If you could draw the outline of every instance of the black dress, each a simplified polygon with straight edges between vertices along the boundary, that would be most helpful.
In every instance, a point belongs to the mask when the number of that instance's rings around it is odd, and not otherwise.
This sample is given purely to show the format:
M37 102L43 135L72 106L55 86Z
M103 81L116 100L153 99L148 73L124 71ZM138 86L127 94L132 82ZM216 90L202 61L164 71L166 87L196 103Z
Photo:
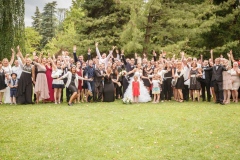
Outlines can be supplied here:
M2 90L6 88L7 87L5 83L5 74L3 70L1 70L0 73L0 90Z
M191 78L190 76L190 90L200 90L201 89L201 85L199 81L198 81L196 76L198 73L199 75L198 70L192 70L191 68L190 74Z
M143 79L145 78L142 79L145 87L150 87L151 85L149 79ZM147 69L147 66L143 71L143 75L144 77L148 77L148 73L145 71L147 70L148 72L152 70L151 69L151 68L148 70Z
M184 89L184 78L182 74L180 77L181 71L179 71L176 73L180 76L177 80L175 88L178 89Z
M31 104L33 103L32 100L33 87L32 82L32 67L30 64L29 66L26 65L23 67L23 71L18 82L17 97L16 95L17 101L17 103L20 104Z
M115 100L114 93L114 85L112 81L112 77L110 75L109 78L107 74L104 78L104 84L103 93L104 99L103 97L103 102L113 102Z

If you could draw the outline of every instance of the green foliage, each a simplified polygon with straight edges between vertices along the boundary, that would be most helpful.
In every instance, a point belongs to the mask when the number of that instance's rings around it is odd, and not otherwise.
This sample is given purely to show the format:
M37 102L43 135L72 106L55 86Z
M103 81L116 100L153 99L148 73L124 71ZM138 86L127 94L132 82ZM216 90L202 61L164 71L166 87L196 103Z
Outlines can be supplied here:
M33 23L32 21L32 26L37 32L41 33L41 23L42 19L41 14L38 7L36 7L36 11L35 12L33 17L32 15Z
M46 4L43 10L44 10L42 14L41 31L42 39L41 43L42 49L55 35L55 34L57 19L55 13L56 15L56 9L57 3L58 2L54 1L50 3L48 3Z
M53 39L46 45L44 49L45 51L51 53L49 54L54 54L58 53L60 49L64 50L68 50L70 51L72 50L72 46L76 44L78 36L77 36L74 23L73 22L71 23L65 23L63 27L63 31L59 31Z
M25 27L25 43L26 53L31 53L35 51L40 51L40 42L42 38L42 37L35 29L31 27L27 27L26 29Z
M9 58L11 54L11 49L15 46L20 45L23 51L25 51L24 36L24 9L24 0L1 0L0 3L0 59L5 58Z

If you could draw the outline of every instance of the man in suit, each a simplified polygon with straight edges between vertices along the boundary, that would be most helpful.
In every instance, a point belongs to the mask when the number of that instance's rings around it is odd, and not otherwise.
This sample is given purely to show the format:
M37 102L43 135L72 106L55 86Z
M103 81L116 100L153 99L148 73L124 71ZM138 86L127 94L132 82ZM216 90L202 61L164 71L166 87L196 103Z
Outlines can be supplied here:
M212 77L211 81L213 82L214 89L216 96L216 102L214 103L219 103L223 105L224 105L223 100L223 79L222 72L227 70L224 66L220 65L220 60L221 59L217 58L215 60L215 66L212 67Z
M210 83L211 79L210 79L211 77L210 73L212 72L205 70L209 68L208 64L208 60L204 60L203 62L202 71L202 78L200 82L201 83L202 95L202 100L205 101L206 101L205 89L207 92L207 100L209 103L211 98L210 89L210 85L211 81Z
M132 71L135 67L134 65L136 64L136 60L132 58L128 63L126 60L124 54L124 50L122 50L121 57L122 60L124 64L126 71L127 72L128 72ZM128 81L130 80L128 79L134 75L134 73L132 73L127 76L129 77L125 76L123 78L123 96L125 92L128 87L129 83Z
M100 102L102 100L103 88L103 77L104 73L102 69L102 65L101 64L97 64L99 65L96 65L94 76L94 77L95 93L93 98L94 102Z

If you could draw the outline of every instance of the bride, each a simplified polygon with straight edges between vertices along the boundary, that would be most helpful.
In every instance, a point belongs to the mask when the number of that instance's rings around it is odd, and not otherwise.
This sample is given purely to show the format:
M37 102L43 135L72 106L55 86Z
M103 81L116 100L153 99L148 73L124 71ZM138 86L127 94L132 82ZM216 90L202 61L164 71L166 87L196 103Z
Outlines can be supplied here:
M129 81L129 85L124 94L125 99L126 98L131 98L129 99L133 100L132 85L132 83L134 79L133 77L136 76L137 76L140 83L140 94L138 100L139 98L139 102L147 102L151 101L151 98L149 93L146 87L145 87L141 78L143 73L143 70L141 68L141 63L138 63L137 68L136 68L126 74L128 75L132 73L134 73L134 75L135 76L131 77Z

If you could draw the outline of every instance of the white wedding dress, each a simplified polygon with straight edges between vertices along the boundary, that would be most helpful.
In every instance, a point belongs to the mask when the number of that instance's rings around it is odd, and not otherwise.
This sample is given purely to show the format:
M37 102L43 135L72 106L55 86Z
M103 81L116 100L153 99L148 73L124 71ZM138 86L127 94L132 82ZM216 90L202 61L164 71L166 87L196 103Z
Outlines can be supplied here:
M7 86L4 93L3 100L4 98L4 103L6 104L10 104L11 103L10 92L10 87ZM10 65L6 67L2 66L3 71L4 69L5 74L8 74L9 78L11 77L12 69L11 70L11 65L9 64ZM6 84L8 84L7 80L6 79Z
M144 85L143 81L141 79L142 73L138 71L136 71L133 77L130 78L128 87L125 92L124 94L124 98L131 98L129 99L133 100L133 98L132 83L134 79L134 76L138 76L138 80L140 83L140 94L138 98L138 101L141 102L147 102L151 101L151 98L149 93L147 89Z

